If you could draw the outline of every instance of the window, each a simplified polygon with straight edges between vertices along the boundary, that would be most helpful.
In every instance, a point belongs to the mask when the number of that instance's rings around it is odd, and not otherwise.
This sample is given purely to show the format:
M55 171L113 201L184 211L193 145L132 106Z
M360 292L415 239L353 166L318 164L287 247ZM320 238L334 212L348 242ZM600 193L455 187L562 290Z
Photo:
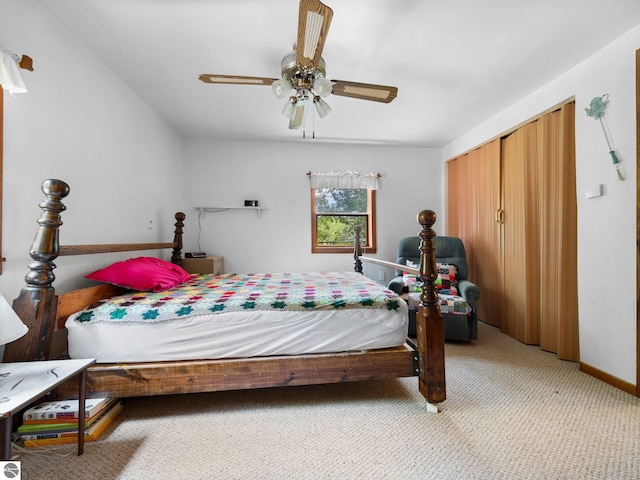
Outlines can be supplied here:
M311 189L312 235L312 253L353 253L354 241L354 226L361 225L361 243L365 253L376 253L375 218L375 189L359 188L321 187Z

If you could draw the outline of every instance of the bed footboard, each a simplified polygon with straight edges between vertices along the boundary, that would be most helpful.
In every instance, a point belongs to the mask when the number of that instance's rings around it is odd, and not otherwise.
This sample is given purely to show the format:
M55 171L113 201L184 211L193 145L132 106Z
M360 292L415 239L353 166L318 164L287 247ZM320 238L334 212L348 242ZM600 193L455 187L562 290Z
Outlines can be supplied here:
M417 354L407 344L399 347L367 351L230 359L124 364L94 364L88 371L87 398L110 396L117 398L221 391L363 381L377 379L415 376ZM57 388L57 394L63 398L77 398L77 382L67 382Z
M446 399L445 365L444 348L444 322L439 306L437 290L435 283L438 275L435 258L435 244L433 239L437 234L432 228L437 218L435 212L428 210L423 210L418 214L417 219L422 228L418 235L421 239L420 250L420 268L416 269L390 262L379 260L375 258L362 256L362 249L360 239L360 227L355 227L354 258L356 272L363 273L362 262L368 262L420 275L423 284L418 313L416 317L417 323L417 347L419 354L419 385L420 391L430 404L438 404Z

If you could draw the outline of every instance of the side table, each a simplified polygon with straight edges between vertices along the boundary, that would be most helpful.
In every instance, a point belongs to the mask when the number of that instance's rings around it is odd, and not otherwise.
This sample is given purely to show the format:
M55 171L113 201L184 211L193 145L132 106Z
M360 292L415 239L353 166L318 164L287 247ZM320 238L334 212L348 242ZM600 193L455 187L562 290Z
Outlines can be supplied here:
M181 260L181 265L183 269L189 273L196 274L211 274L218 275L224 273L224 256L206 256L208 257L192 258L185 258Z
M78 375L79 379L78 388L79 407L78 420L78 455L82 455L84 446L86 382L86 369L97 361L94 359L72 359L64 360L5 363L0 363L0 461L10 461L11 449L12 419L13 415L73 376Z

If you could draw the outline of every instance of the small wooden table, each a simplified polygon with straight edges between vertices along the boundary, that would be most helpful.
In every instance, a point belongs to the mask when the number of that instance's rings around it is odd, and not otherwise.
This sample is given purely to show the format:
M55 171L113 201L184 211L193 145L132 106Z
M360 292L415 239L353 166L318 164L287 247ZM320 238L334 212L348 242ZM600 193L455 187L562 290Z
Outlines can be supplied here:
M12 416L16 413L38 399L42 397L59 385L77 374L79 378L78 391L79 404L78 425L78 455L82 455L84 446L86 382L86 369L95 363L96 359L72 359L68 360L60 360L25 362L0 363L0 461L10 461L11 451Z

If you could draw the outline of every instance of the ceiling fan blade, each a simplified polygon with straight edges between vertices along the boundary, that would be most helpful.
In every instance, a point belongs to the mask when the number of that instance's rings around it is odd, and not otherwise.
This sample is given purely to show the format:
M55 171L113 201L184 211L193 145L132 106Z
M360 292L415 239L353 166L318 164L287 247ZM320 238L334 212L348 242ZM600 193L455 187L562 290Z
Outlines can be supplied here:
M329 7L316 0L301 0L300 5L296 55L298 63L304 67L309 68L314 68L319 65L320 59L334 11Z
M398 87L369 84L337 80L332 80L333 86L332 93L336 95L386 103L390 103L397 95Z
M273 82L279 79L271 78L230 75L208 74L202 74L198 76L200 80L206 83L217 84L231 84L254 85L272 85Z

